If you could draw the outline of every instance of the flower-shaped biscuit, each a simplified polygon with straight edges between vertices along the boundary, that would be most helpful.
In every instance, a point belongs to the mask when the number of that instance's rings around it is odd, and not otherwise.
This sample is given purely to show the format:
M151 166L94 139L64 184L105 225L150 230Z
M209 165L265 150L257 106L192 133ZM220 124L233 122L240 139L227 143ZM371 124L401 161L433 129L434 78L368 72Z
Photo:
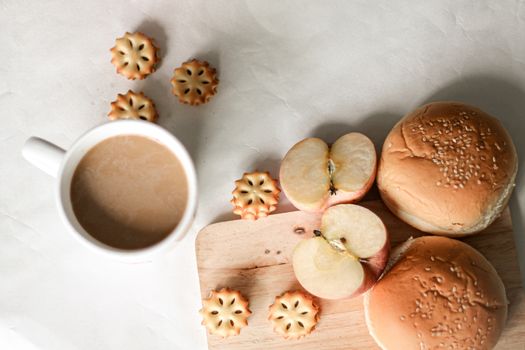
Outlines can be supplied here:
M182 66L174 70L174 75L171 81L173 94L179 98L179 102L192 105L197 105L208 102L210 99L217 91L218 80L216 76L216 70L209 66L208 62L193 59L193 60L183 63Z
M117 99L111 103L111 109L108 115L111 120L122 119L140 119L155 122L157 118L157 113L153 101L144 95L142 92L137 94L130 90L124 95L118 93Z
M310 296L301 292L296 291L294 292L285 292L282 296L276 297L274 304L270 305L269 318L273 326L274 331L284 336L285 339L292 338L297 339L311 333L319 319L318 315L319 309Z
M235 181L236 187L232 193L234 198L231 201L234 207L233 213L241 216L241 218L255 220L261 217L265 217L276 209L276 205L278 201L280 190L276 185L277 181L272 179L268 172L255 172L251 173L244 173L243 177L239 180Z
M207 328L210 334L214 334L223 337L223 338L239 334L242 327L248 325L247 318L252 314L248 307L248 301L237 291L224 288L219 291L212 290L209 298L203 300L203 308L199 311L203 318L202 324Z
M158 49L154 45L152 39L140 32L132 33L127 32L123 37L116 39L116 43L114 47L110 49L112 58L111 62L116 66L117 72L132 80L139 79L143 79L148 75L154 72L156 63L159 61L157 53Z

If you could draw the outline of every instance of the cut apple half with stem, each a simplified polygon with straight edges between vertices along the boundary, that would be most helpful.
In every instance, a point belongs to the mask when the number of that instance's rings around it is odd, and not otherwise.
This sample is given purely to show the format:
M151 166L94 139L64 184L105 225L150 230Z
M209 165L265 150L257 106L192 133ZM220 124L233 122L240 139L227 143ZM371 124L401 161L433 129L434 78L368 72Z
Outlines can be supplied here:
M341 137L330 147L322 140L318 138L307 138L294 145L286 154L281 164L280 171L280 183L287 197L294 206L303 211L322 211L331 205L354 202L362 198L371 187L375 178L376 170L376 153L375 148L371 140L363 134L352 132Z
M310 293L318 297L328 299L339 299L357 296L363 293L373 286L379 278L387 263L390 247L388 233L381 219L369 209L353 204L340 204L327 209L322 217L320 229L314 232L316 236L304 240L298 243L294 250L292 259L295 276L302 286Z

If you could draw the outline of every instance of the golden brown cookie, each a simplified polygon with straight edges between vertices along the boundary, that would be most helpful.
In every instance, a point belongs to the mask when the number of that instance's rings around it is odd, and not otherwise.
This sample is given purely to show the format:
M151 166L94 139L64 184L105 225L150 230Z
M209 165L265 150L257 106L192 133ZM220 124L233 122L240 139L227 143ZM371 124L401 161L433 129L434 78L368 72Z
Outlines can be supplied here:
M212 290L209 298L203 300L203 308L199 311L203 319L202 324L208 329L209 333L220 336L224 338L240 334L240 329L248 324L247 319L252 313L248 308L248 301L242 296L240 292L224 288L218 291Z
M235 182L236 187L232 193L234 198L230 201L234 207L233 213L241 216L241 218L255 220L261 217L266 217L272 212L276 210L276 205L278 202L280 190L277 186L277 181L272 179L268 172L255 172L251 173L244 173L243 177Z
M143 79L147 76L155 71L155 67L159 60L158 55L158 50L154 45L152 39L140 32L132 33L127 32L123 37L117 39L114 47L110 49L112 58L111 61L115 66L118 73L123 75L127 78L132 80L139 79Z
M298 339L311 333L317 323L319 318L318 314L319 310L318 306L314 304L312 297L302 292L296 291L294 292L287 292L282 295L275 298L275 302L270 306L268 318L272 324L274 331L282 335L286 338Z
M111 109L108 115L111 120L124 119L140 119L155 122L158 117L153 101L144 95L142 92L136 93L130 90L124 95L118 93L117 99L111 103Z
M216 70L209 66L208 62L204 61L199 61L193 58L193 60L183 63L182 66L174 70L174 75L171 81L173 94L179 98L179 102L192 105L197 105L208 102L210 99L217 91L218 80L216 76Z

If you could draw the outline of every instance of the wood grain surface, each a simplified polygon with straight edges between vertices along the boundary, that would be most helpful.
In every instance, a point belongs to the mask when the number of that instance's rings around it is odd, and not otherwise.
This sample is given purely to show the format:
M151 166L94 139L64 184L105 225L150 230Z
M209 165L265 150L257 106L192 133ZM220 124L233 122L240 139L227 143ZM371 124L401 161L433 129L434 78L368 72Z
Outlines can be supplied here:
M296 211L282 214L277 214L255 221L236 220L209 225L200 231L196 240L196 253L202 298L206 297L210 290L225 287L236 289L249 299L252 312L248 327L243 328L239 336L224 339L208 334L208 346L210 350L228 349L232 350L251 349L271 350L276 349L330 350L347 349L378 349L366 328L361 297L335 301L316 299L321 308L321 318L314 332L301 340L286 340L274 333L267 319L269 306L277 295L289 290L302 289L295 279L290 261L292 251L297 242L313 235L312 231L319 227L320 215ZM509 315L506 327L496 349L525 350L525 292L522 288L509 211L508 207L496 222L480 234L462 239L479 250L494 266L504 282L510 302ZM392 215L379 200L359 203L380 216L389 230L393 246L411 237L421 236L421 232L404 223Z

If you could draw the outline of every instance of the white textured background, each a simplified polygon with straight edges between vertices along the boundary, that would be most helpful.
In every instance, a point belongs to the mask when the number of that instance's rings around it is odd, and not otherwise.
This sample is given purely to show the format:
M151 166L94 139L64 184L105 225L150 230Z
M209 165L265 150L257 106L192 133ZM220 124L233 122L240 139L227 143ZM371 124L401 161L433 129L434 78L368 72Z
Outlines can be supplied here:
M424 102L439 99L455 99L472 103L501 118L513 137L523 166L511 204L517 243L521 248L521 268L525 272L525 187L525 3L521 1L310 1L306 2L276 1L44 1L0 0L0 349L129 349L206 349L205 335L197 313L200 304L193 243L197 230L212 221L231 218L229 200L234 180L248 169L269 169L276 176L279 160L297 140L313 134L330 140L353 129L367 133L379 148L388 130L402 115ZM174 251L150 264L128 265L108 261L79 246L60 223L53 199L54 180L25 162L19 152L25 139L35 134L67 148L81 133L105 121L110 101L130 88L143 91L155 101L160 113L160 124L172 131L189 149L197 165L201 189L200 206L194 229ZM161 49L162 63L157 72L143 81L133 83L116 74L108 51L117 36L138 29L155 38ZM181 106L171 94L169 80L173 68L193 56L207 60L220 71L219 91L210 104L198 107Z

